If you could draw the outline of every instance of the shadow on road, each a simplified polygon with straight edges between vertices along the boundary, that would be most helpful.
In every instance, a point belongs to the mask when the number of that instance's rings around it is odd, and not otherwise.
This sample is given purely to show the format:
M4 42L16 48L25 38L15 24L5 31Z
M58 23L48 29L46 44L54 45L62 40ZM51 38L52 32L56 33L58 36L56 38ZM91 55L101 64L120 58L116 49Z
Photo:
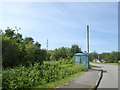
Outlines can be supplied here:
M104 71L102 72L107 73L107 70L103 70L101 66L97 66L93 65L93 68L90 70L99 71Z
M93 65L94 68L100 68L102 67L98 66Z

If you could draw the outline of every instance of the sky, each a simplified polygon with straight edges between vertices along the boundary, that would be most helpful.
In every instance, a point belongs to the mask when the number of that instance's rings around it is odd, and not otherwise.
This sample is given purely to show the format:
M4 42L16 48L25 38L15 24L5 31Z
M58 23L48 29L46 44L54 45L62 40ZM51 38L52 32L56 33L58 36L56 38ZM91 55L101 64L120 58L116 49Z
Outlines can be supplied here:
M33 41L37 41L41 44L42 48L46 48L47 38L48 40L48 50L63 47L70 47L74 44L78 44L82 51L86 51L87 50L86 31L86 26L89 25L90 29L90 52L91 52L95 51L99 53L104 52L118 51L118 3L116 2L18 2L3 2L5 3L0 3L0 29L4 30L8 27L12 28L14 29L16 25L18 28L22 28L18 31L24 36L22 37L31 37L35 40Z

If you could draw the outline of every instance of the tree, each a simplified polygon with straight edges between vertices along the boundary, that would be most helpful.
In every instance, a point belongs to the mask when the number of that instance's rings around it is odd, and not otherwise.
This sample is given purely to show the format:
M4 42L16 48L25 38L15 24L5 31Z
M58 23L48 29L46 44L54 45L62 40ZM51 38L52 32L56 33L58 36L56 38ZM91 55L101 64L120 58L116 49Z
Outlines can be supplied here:
M12 67L18 64L19 62L18 61L19 51L18 44L16 44L14 40L9 38L10 37L4 36L2 39L2 53L3 61L2 59L3 65L3 67L6 67L11 66Z
M8 27L6 31L5 29L5 36L12 38L14 38L15 33L13 32L16 31L9 28Z
M81 53L82 52L80 47L79 49L79 45L72 45L71 50L71 57L73 57L75 53Z
M21 43L23 41L22 34L18 33L17 33L15 37L16 41L16 43Z
M71 48L66 48L67 58L70 59L73 57L71 53Z
M66 59L70 59L73 58L73 57L75 53L81 53L82 52L78 45L72 45L71 48L61 47L62 48L57 48L54 50L50 52L50 60L58 60L62 58Z
M117 58L118 56L117 60L120 61L120 52L118 50Z
M106 60L104 61L109 62L110 58L110 53L103 52L102 54L101 52L101 60Z
M90 61L92 61L96 59L98 59L98 53L95 51L91 53L90 52L89 57Z
M112 51L110 54L110 58L109 62L113 63L117 63L118 61L118 52Z
M27 44L31 44L29 43L33 44L34 41L32 37L26 37L23 41L23 43Z
M41 44L38 43L40 42L36 42L35 45L36 47L37 45L38 49L41 49Z
M9 67L13 67L19 65L27 65L29 61L30 62L33 63L37 61L40 61L40 63L45 60L46 60L46 55L47 55L45 50L41 50L40 48L41 46L42 45L37 42L35 44L34 41L32 37L27 37L23 39L22 36L23 35L19 33L15 33L15 30L9 28L5 30L5 33L2 33L2 45L3 43L2 49L3 65L4 68Z

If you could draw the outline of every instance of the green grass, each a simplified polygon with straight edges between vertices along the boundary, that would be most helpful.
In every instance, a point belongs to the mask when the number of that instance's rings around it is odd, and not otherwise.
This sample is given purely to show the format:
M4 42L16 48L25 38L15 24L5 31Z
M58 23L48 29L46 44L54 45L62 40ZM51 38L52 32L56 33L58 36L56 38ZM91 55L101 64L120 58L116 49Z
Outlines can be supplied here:
M118 62L119 67L120 66L120 62Z
M120 65L120 63L100 63L96 62L92 62L90 63L97 64L104 64L115 65Z
M91 62L89 63L97 64L101 64L103 63L97 62Z
M118 63L102 63L105 64L116 65L118 65Z
M45 84L44 84L33 88L56 88L62 86L60 85L64 85L64 84L69 82L75 78L84 74L86 72L84 71L85 72L80 72L65 78L58 80L57 81Z
M94 65L90 64L90 69L92 69Z

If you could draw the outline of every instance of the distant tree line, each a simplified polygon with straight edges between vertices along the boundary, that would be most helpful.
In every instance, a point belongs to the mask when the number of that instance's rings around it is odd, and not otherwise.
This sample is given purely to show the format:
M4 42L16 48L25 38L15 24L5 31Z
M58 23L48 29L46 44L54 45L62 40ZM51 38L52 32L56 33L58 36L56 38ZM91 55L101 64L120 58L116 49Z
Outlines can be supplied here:
M22 35L23 34L18 33L17 30L15 30L11 28L7 28L7 29L3 31L5 32L1 32L2 40L2 64L4 68L9 67L13 68L14 67L18 65L23 65L27 66L30 63L34 64L35 62L39 62L40 64L44 61L57 61L61 59L62 58L68 60L72 58L73 58L74 54L82 52L81 47L80 49L79 45L72 45L70 48L66 47L57 48L53 50L51 50L41 49L41 44L39 42L35 42L33 38L31 37L27 37L23 38ZM114 52L108 53L103 53L99 54L99 60L101 61L103 60L107 62L118 62L119 59L120 61L120 52L112 51ZM93 52L89 54L89 57L90 61L93 61L94 59L98 59L98 54L97 52Z
M98 54L98 53L94 51L95 52L90 53L89 56L90 61L96 60L95 59L100 61L103 62L116 63L120 60L120 52L116 51L113 51L109 53L110 52L104 52L100 54Z
M30 63L34 64L35 62L39 62L40 64L44 61L53 61L51 60L55 61L58 60L62 58L67 59L71 59L75 53L77 53L82 52L78 45L72 45L71 48L68 48L64 47L58 48L54 50L51 50L41 49L41 44L39 42L35 42L33 38L31 37L27 37L23 38L21 34L17 32L17 29L15 30L11 28L8 28L2 32L1 37L2 35L2 64L4 68L9 67L13 68L14 67L19 65L23 65L27 66Z

